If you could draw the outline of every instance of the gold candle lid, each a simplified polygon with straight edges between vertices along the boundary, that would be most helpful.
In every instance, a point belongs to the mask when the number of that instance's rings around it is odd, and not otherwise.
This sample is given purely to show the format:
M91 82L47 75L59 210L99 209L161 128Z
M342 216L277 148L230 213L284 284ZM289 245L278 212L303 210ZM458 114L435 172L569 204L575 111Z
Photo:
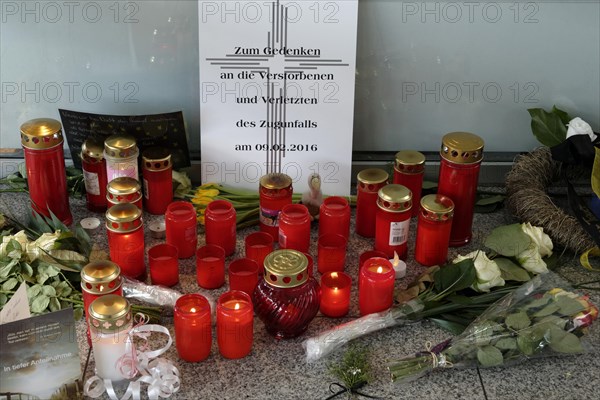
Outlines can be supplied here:
M460 164L473 164L481 161L483 157L484 142L482 138L474 134L466 132L452 132L447 134L443 137L440 152L441 157L449 161Z
M22 124L20 128L22 146L29 149L48 149L63 144L63 139L62 128L60 122L56 120L48 118L39 118L30 120Z
M377 203L378 207L386 211L393 212L403 212L411 209L412 205L412 192L405 186L397 184L390 184L385 186L378 191L378 196Z
M138 194L141 195L141 186L138 180L130 177L119 177L110 181L107 185L107 198L115 203L128 202L132 202L138 199Z
M386 182L389 178L389 174L385 170L377 168L371 168L365 169L360 171L357 175L357 182L367 185L377 185Z
M94 300L89 307L89 323L99 330L112 332L121 330L126 328L132 317L129 302L121 296L112 294L108 294Z
M149 171L160 171L168 169L171 165L171 154L169 150L165 148L161 147L154 147L146 149L142 152L142 156L143 168Z
M109 293L115 290L121 286L120 269L116 263L107 260L91 262L82 268L81 275L81 284L83 289L88 292L94 294L100 294Z
M281 288L290 288L302 285L308 280L308 259L303 253L296 250L288 249L283 249L274 251L267 255L264 261L265 273L264 278L269 285Z
M81 158L86 161L92 163L97 163L101 162L104 158L103 152L104 146L102 139L95 137L89 137L83 142L81 149Z
M434 221L445 221L453 218L454 211L454 204L450 197L439 194L430 194L421 198L420 202L422 215L427 219Z
M106 154L112 157L119 158L126 158L135 155L138 150L136 143L135 138L129 135L117 134L119 135L113 135L107 138L104 143L104 150Z
M415 174L420 173L424 171L425 157L421 152L412 150L404 150L396 153L395 158L395 169L402 173L409 174Z
M122 203L110 207L106 212L106 225L107 229L114 232L123 233L133 232L142 226L142 212L138 207L131 203Z
M271 173L261 177L260 182L260 186L266 189L278 190L282 189L286 189L292 185L292 178L286 174L280 173Z

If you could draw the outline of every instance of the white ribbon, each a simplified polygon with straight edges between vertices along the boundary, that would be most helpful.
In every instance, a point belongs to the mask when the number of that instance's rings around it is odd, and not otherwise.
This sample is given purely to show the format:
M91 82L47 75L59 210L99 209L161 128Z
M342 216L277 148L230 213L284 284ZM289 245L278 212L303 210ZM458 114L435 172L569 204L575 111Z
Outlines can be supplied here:
M130 382L124 395L119 399L114 389L111 379L102 379L96 375L87 380L84 386L84 394L92 398L99 398L105 391L111 400L126 400L133 398L133 400L141 400L142 383L148 384L148 396L150 400L156 400L160 397L167 398L178 391L180 387L179 371L169 360L162 358L157 358L169 349L173 341L168 329L159 325L151 324L136 326L130 330L129 335L132 342L135 335L147 341L138 352L133 346L132 355L125 355L119 362L118 367L123 375L131 379L140 374L138 379ZM168 343L160 349L145 352L148 337L154 332L163 333L168 337Z

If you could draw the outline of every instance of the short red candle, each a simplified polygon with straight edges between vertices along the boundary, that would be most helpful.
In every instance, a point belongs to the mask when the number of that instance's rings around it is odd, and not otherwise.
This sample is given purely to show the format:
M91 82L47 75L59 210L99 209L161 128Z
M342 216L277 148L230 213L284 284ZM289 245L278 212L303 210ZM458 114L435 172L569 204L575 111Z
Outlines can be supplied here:
M221 287L225 282L225 252L222 247L215 245L206 245L199 248L196 253L197 281L198 285L206 289L215 289Z
M346 274L342 272L330 272L325 274L321 278L321 293L320 310L322 314L331 317L341 317L347 314L349 310L350 300L351 278Z
M146 277L144 234L141 209L130 203L123 203L113 206L108 209L106 213L106 224L110 257L111 261L115 262L120 267L122 275L143 281Z
M220 246L225 250L226 256L234 254L236 246L236 212L232 204L225 200L214 200L207 205L205 213L205 232L206 244L212 244Z
M177 248L168 244L158 244L149 249L148 254L149 264L151 279L153 285L161 285L169 287L176 285L179 281L179 274L178 255Z
M149 213L156 215L161 215L165 214L167 208L173 199L172 171L171 154L167 148L152 147L143 151L142 156L142 169L144 189L144 198L146 209Z
M357 277L360 277L360 273L361 269L364 264L368 259L376 257L387 258L387 254L383 252L375 250L369 250L360 254L359 259L358 272ZM358 285L360 288L360 279L358 279Z
M264 260L267 255L273 251L273 243L272 236L265 232L255 232L248 235L245 239L245 256L255 261L259 267L259 275L262 276L264 272Z
M84 181L86 192L87 207L90 211L97 212L103 212L107 210L106 188L107 184L106 163L103 157L104 144L102 140L94 137L89 137L82 145L81 153L82 169L84 177Z
M261 177L259 188L259 204L260 212L259 216L260 230L269 233L272 237L273 242L278 242L279 217L279 213L285 205L292 203L292 197L293 191L292 184L292 180L288 175L280 173L272 173Z
M204 297L198 294L186 294L179 298L176 302L174 309L175 343L180 358L189 362L197 362L206 359L210 354L212 342L211 319L211 312L208 300Z
M358 182L357 187L356 212L356 233L364 237L375 237L375 218L377 207L377 199L379 189L386 185L389 175L385 170L375 168L371 168L360 171L356 178Z
M418 205L420 200L425 169L425 156L420 152L412 150L406 150L396 153L395 158L393 184L400 184L406 187L411 191L413 204ZM412 209L411 215L414 216L418 215L419 207L415 205Z
M239 258L231 262L228 269L230 289L244 292L251 297L258 283L259 269L258 265L254 260L247 258Z
M249 295L240 291L233 290L222 295L218 298L217 309L217 339L220 353L224 357L230 359L238 359L247 356L251 351L253 340L253 305Z
M349 232L351 211L348 202L345 198L337 196L332 196L325 199L320 208L319 217L319 237L328 234L338 234L343 236L347 240L349 236Z
M412 205L411 200L411 192L405 187L401 185L391 184L380 189L378 196L378 208L376 212L376 223L375 250L385 252L388 258L392 258L396 251L401 260L405 260L407 256L407 244L410 224L411 210Z
M279 216L279 248L284 249L293 249L302 252L308 252L310 244L310 238L311 224L310 215L307 207L301 204L290 204L283 207Z
M361 315L379 312L389 309L393 303L393 295L395 279L395 272L392 265L388 259L375 257L370 259L365 262L360 272L359 307Z
M422 197L417 229L415 249L415 260L419 263L425 266L442 265L446 263L447 259L449 242L453 217L454 204L449 197L437 194L433 194Z
M331 271L344 271L346 254L346 246L347 242L343 235L336 234L326 234L318 238L318 254L317 259L318 271L322 274Z
M166 242L178 248L179 258L188 258L193 256L196 250L197 244L197 228L196 211L191 203L183 201L176 201L169 205L165 214L166 236Z

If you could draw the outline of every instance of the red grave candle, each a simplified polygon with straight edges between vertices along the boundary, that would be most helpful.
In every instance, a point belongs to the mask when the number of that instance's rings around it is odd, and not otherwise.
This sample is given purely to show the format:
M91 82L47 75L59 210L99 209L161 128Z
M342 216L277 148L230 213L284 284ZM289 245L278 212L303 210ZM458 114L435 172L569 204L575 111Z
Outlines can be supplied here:
M107 184L106 163L103 156L104 144L102 140L97 138L88 138L83 144L81 150L82 169L84 177L84 182L86 190L86 203L89 210L95 212L105 212L107 208L106 189Z
M272 236L265 232L253 232L245 238L245 256L255 261L259 267L259 275L262 276L264 271L264 260L267 255L273 251L273 243Z
M320 236L318 240L318 247L317 264L319 273L323 274L324 272L335 271L343 272L345 267L346 251L347 240L341 234L327 234L326 235Z
M212 342L211 319L211 312L208 300L204 297L198 294L187 294L180 297L176 302L174 309L175 343L180 358L189 362L198 362L206 359L210 354Z
M418 205L420 200L425 169L425 157L421 152L410 150L399 151L395 156L394 175L393 184L400 184L406 187L411 191L413 204ZM412 216L417 216L420 208L416 206L412 208Z
M411 193L405 186L394 184L390 184L379 190L378 197L378 208L376 214L376 225L375 250L384 252L391 259L396 251L400 258L405 260L407 256L407 245L412 203L411 200Z
M415 251L415 260L419 263L425 266L442 265L446 263L448 254L448 248L453 218L454 203L449 197L437 194L433 194L422 197L417 229Z
M361 269L364 264L368 259L376 257L387 258L387 254L383 252L375 250L369 250L360 254L359 258L358 275L356 276L360 277L360 273ZM358 285L360 288L360 279L358 279Z
M24 123L20 126L21 140L24 153L29 193L33 210L42 215L49 217L51 210L65 225L69 225L73 222L69 206L63 148L63 136L60 122L53 119L44 119L34 119Z
M341 317L347 314L349 310L350 300L351 279L350 276L342 272L330 272L325 274L321 278L321 293L320 310L322 314L331 317Z
M279 238L278 230L279 228L279 213L285 205L292 203L292 196L293 192L292 183L292 179L287 175L280 173L272 173L261 177L259 189L259 203L260 213L259 217L260 225L260 230L268 233L272 236L273 242L277 242Z
M347 240L349 236L350 219L351 213L348 202L345 198L337 196L332 196L325 199L320 208L319 217L319 237L320 237L326 234L338 234L343 236Z
M214 200L207 205L205 213L205 232L206 244L211 244L221 246L225 251L227 257L235 252L236 244L236 212L232 204L225 200Z
M311 224L309 212L306 206L299 204L289 204L283 207L279 216L279 247L282 249L294 249L303 252L308 252L310 244L310 236Z
M153 147L143 151L142 156L142 161L143 189L146 211L155 215L161 215L165 214L167 208L173 199L172 171L171 152L165 148Z
M106 189L106 199L109 207L118 204L127 203L131 203L137 206L141 210L143 210L143 199L141 186L138 180L130 177L118 177L108 183Z
M251 297L258 282L259 273L258 275L259 266L254 260L248 258L239 258L231 262L228 269L230 289L245 292Z
M395 279L395 272L392 265L388 259L382 258L371 258L365 262L360 272L359 307L361 315L379 312L389 309L393 303L393 295Z
M149 249L148 256L151 280L153 285L161 285L169 287L176 285L179 281L179 269L177 248L168 244L158 244Z
M131 203L122 203L109 208L106 213L106 223L110 256L111 260L120 266L122 275L143 281L146 277L146 270L144 258L144 236L142 216L141 210Z
M192 257L195 253L197 245L197 228L196 211L191 203L184 201L177 201L168 205L165 215L166 235L166 242L178 248L179 259Z
M379 189L386 185L389 177L388 173L381 169L374 168L362 170L358 173L357 178L356 220L356 233L364 237L375 237L375 218L377 207L377 199Z
M206 246L199 247L196 253L197 281L198 285L206 289L215 289L221 287L225 282L225 252L222 247L215 245L204 245Z
M224 357L230 359L238 359L246 356L251 352L253 341L253 305L250 296L246 293L235 290L222 294L218 299L216 316L217 320L217 339L220 353Z
M451 229L450 246L463 246L471 240L473 215L480 167L483 156L484 141L479 136L465 132L452 132L443 137L440 153L441 157L439 176L438 193L450 197L454 203L454 218Z

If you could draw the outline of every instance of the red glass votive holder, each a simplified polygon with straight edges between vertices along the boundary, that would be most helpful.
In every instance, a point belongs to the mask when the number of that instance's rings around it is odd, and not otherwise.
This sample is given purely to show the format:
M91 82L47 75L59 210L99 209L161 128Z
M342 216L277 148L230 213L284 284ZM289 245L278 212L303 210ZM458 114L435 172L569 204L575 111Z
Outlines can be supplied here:
M321 292L320 309L321 313L329 317L341 317L347 314L349 310L350 300L351 279L350 276L342 272L330 272L325 274L321 278Z
M166 242L178 248L178 256L183 259L192 257L196 250L198 238L197 237L197 226L196 211L191 203L184 201L177 201L168 205L165 215L166 235Z
M223 200L212 200L207 206L205 212L205 234L206 244L212 244L220 246L225 250L226 256L234 254L236 246L236 212L233 206L229 201Z
M307 268L307 272L309 277L313 277L314 275L314 260L312 256L308 253L307 252L303 253L307 258L308 263Z
M387 254L381 251L375 250L369 250L360 254L359 258L358 275L356 275L360 278L360 272L363 265L368 259L376 257L387 258ZM358 281L358 287L360 287L360 280L359 278Z
M175 343L180 358L189 362L196 362L204 360L210 355L212 340L212 334L211 311L209 302L205 297L198 294L186 294L179 298L176 302L174 309Z
M309 212L306 206L302 204L289 204L284 206L279 215L279 249L294 249L303 252L308 252L310 245L311 220Z
M248 235L245 239L245 251L246 257L255 261L259 267L259 275L263 276L264 270L264 260L267 255L273 251L273 239L270 233L262 232L255 232Z
M169 287L176 285L179 281L178 251L176 247L165 243L156 245L148 250L148 257L152 285L161 285Z
M229 285L231 290L235 290L242 291L251 297L258 282L258 273L259 269L258 265L254 260L247 258L241 258L234 260L230 263L228 272L229 276Z
M331 196L324 200L320 207L319 218L319 237L328 234L340 234L347 240L349 236L351 213L350 207L348 202L345 198L338 196Z
M365 261L360 272L359 280L360 284L359 293L359 307L361 315L379 312L389 309L393 303L393 295L395 279L395 272L392 265L388 259L376 257Z
M221 287L225 282L225 252L222 247L215 245L206 245L199 248L196 252L197 282L200 287L207 289L215 289Z
M218 298L216 315L217 321L217 339L220 353L224 357L230 359L238 359L246 356L251 352L253 341L253 304L251 298L247 293L241 291L233 290L223 294Z
M345 237L339 234L326 234L318 238L318 252L317 259L318 271L322 274L331 271L337 271L344 272L346 253L346 246L347 242Z

